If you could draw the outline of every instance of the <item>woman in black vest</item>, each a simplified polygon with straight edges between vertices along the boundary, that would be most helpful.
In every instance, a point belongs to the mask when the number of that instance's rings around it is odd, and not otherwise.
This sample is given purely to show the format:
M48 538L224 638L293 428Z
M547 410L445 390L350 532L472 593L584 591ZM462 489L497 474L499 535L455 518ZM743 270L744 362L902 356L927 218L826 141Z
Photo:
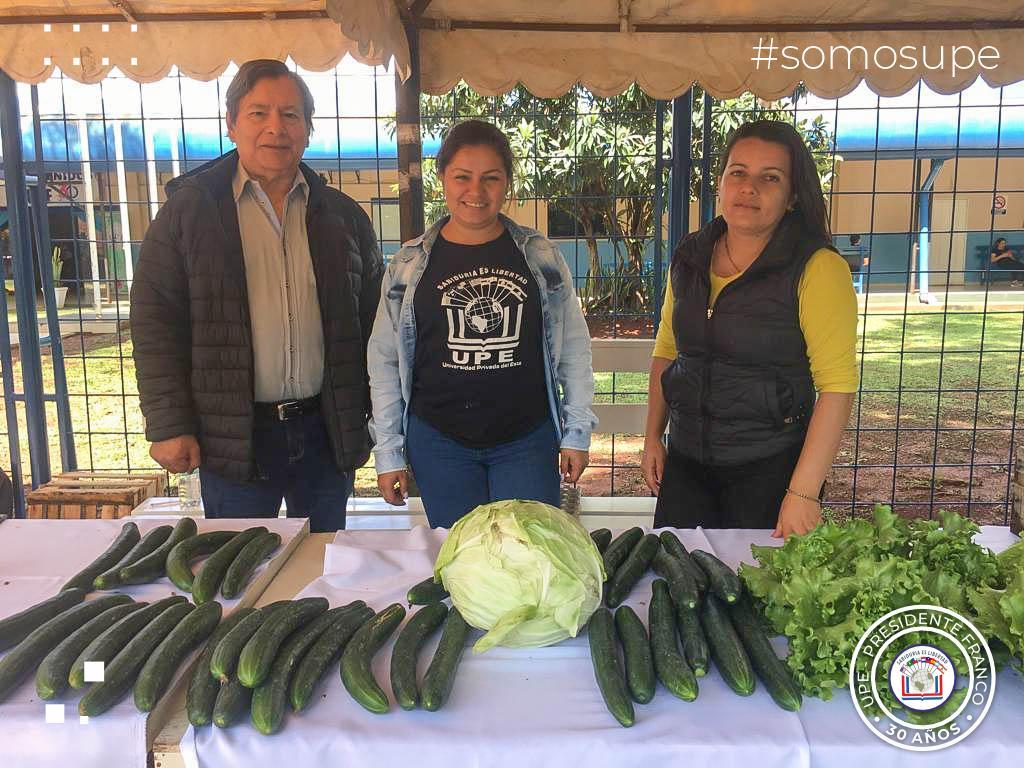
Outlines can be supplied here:
M681 241L672 258L662 323L651 366L648 413L642 469L648 486L658 495L654 526L729 528L774 528L774 537L810 531L820 520L820 492L848 420L857 386L855 355L857 305L848 266L833 248L821 187L813 158L794 127L784 122L760 121L741 125L730 138L720 170L719 217ZM667 424L671 426L667 452L661 440Z

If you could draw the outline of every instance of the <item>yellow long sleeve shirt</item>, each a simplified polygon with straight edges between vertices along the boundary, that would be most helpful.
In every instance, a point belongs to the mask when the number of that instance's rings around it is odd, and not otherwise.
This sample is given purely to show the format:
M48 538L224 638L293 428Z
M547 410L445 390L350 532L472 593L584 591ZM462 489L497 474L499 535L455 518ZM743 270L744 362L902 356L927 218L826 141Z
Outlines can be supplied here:
M848 265L837 253L825 248L817 250L808 261L798 285L799 325L805 339L813 383L818 392L852 393L857 391L859 380L856 357L857 321L857 302ZM673 360L677 353L672 324L674 301L670 280L666 288L659 329L655 342L653 356ZM727 277L718 276L711 270L710 307L714 305L722 289L743 273Z

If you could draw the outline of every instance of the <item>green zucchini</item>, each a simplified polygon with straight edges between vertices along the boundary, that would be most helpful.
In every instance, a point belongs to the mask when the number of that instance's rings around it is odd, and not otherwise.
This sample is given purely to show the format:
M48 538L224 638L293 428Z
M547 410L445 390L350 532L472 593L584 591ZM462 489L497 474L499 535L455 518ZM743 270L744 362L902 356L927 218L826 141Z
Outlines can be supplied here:
M631 727L635 721L635 714L623 673L619 662L615 623L610 612L605 608L599 607L589 620L588 627L588 637L592 663L600 692L610 713L624 727Z
M118 562L139 542L141 537L137 526L133 521L123 524L121 531L108 548L91 563L74 576L62 586L61 591L75 587L88 591L92 589L94 579Z
M603 554L609 545L612 539L612 532L607 528L599 528L590 533L591 538L597 547L599 552Z
M446 703L453 689L457 670L470 630L469 626L456 608L452 607L444 623L440 641L424 677L420 690L421 702L427 711L437 711Z
M0 703L25 679L30 676L40 662L69 635L100 614L112 607L132 602L128 595L108 595L73 606L40 626L31 633L0 660Z
M660 544L658 536L654 534L646 534L640 539L624 562L615 570L614 575L609 578L608 586L606 592L606 603L611 608L615 608L625 600L636 583L646 572L652 560L659 550Z
M74 588L62 591L55 596L29 607L0 621L0 651L15 646L27 637L31 632L69 608L85 599L87 590Z
M621 605L615 613L615 623L619 639L623 648L626 678L630 694L637 703L646 704L654 698L657 682L648 634L641 620L629 605Z
M278 610L260 626L246 643L239 657L237 667L237 677L242 684L252 688L259 686L269 675L273 662L282 644L289 634L328 610L329 604L327 599L322 597L313 597L296 600Z
M663 547L668 554L679 559L691 574L700 592L706 592L708 588L708 579L704 571L698 566L677 536L671 531L663 530L660 535Z
M151 530L116 563L108 570L96 576L92 585L96 590L108 590L113 589L120 585L120 571L153 552L165 542L171 534L173 528L169 525L162 525Z
M316 686L332 662L339 658L345 647L358 628L374 617L374 611L362 603L357 609L340 616L329 629L320 636L302 660L291 681L289 692L289 697L293 710L298 712L308 706Z
M662 546L652 562L653 570L667 581L673 600L677 607L696 608L699 601L699 593L697 585L689 571L679 559L669 555Z
M253 693L252 689L242 684L236 677L232 676L229 681L221 686L215 701L212 718L214 724L219 728L226 728L243 719L250 710L250 706Z
M212 554L238 535L237 531L218 531L202 532L179 543L168 553L166 563L166 574L175 585L183 591L191 592L194 580L194 576L191 565L194 560Z
M166 559L171 550L179 543L197 534L197 525L194 519L189 516L179 519L167 540L151 553L119 571L120 585L127 585L149 583L161 578L166 575Z
M672 694L686 701L696 700L699 691L696 679L685 659L678 651L675 609L671 599L667 582L658 578L652 585L652 594L649 609L649 623L653 661L658 678Z
M447 605L440 602L433 602L415 613L399 634L392 651L390 666L391 684L396 701L402 709L409 710L415 709L419 704L419 693L416 677L417 654L419 650L432 633L440 627L448 613Z
M343 684L353 698L368 711L379 714L387 712L389 708L388 698L374 678L371 667L373 656L386 642L404 618L406 612L402 604L394 603L379 613L359 628L346 646L341 658L340 670Z
M236 669L239 657L246 644L256 631L278 610L292 603L290 601L279 601L259 608L248 614L220 639L212 653L209 668L209 674L221 683L226 684L231 678Z
M103 682L94 683L80 700L78 706L79 714L92 717L101 714L116 704L132 687L140 670L146 662L153 650L195 607L189 602L180 602L172 605L149 623L119 651L112 661L105 666Z
M265 735L273 734L279 730L283 721L289 684L295 670L305 653L340 616L350 612L343 608L336 608L327 611L291 634L274 660L270 674L262 684L254 689L251 704L251 721L258 731Z
M280 534L269 532L247 543L238 554L228 568L221 585L221 595L226 599L233 599L242 593L243 589L257 567L279 547L282 540Z
M701 621L713 659L727 685L739 695L746 696L753 694L756 682L748 655L723 605L714 594L708 593L704 599L701 612Z
M692 608L677 606L677 616L679 632L682 643L684 655L695 676L700 677L706 675L709 664L709 651L697 610Z
M644 534L640 527L634 527L622 532L619 536L612 540L602 555L606 578L610 582L615 571L626 559L636 545L642 538Z
M407 602L411 605L427 605L445 600L449 597L449 594L440 582L436 582L432 576L416 584L409 589L407 595Z
M86 687L84 676L84 665L86 661L109 663L132 638L159 615L173 605L187 602L186 597L175 595L161 600L147 606L136 612L124 617L93 640L78 656L72 665L68 678L72 688L79 689Z
M98 636L125 616L145 607L146 603L129 603L111 607L93 618L66 637L45 657L36 670L36 690L41 699L47 700L55 698L63 693L68 687L68 680L71 667L78 655Z
M708 576L709 590L721 600L727 603L735 603L742 591L742 585L736 573L718 558L711 554L700 550L694 550L691 554L693 559Z
M192 586L193 601L198 605L213 600L219 589L229 567L245 546L250 542L268 532L266 526L256 526L245 530L217 549L201 566L195 576Z
M248 615L255 612L255 608L238 608L222 621L208 641L192 673L186 696L186 712L190 723L194 726L204 726L211 723L216 697L222 685L210 675L210 663L215 647L228 632Z
M198 607L182 619L166 636L149 656L139 673L133 689L133 696L137 709L141 712L150 712L167 689L180 665L193 649L206 640L215 630L222 616L222 606L216 602L208 602Z
M786 711L798 712L802 705L802 693L787 665L776 654L767 636L762 628L760 618L748 593L744 594L737 603L730 606L732 623L744 646L754 669L775 702Z

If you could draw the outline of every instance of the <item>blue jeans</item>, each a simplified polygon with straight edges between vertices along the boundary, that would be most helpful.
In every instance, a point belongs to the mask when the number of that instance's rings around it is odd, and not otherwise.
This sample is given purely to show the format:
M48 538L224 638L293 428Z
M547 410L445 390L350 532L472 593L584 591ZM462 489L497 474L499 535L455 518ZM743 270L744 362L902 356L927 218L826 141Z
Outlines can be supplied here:
M465 447L410 413L405 448L422 498L430 526L450 528L454 522L478 505L505 499L524 499L541 501L555 506L559 505L560 479L558 469L559 446L553 424L549 419L524 437L486 449L477 449Z
M278 518L282 498L287 500L287 517L310 517L310 532L330 532L345 528L345 512L348 498L352 491L352 475L337 470L322 415L318 411L303 414L288 421L257 416L254 424L253 447L258 476L251 482L237 482L225 479L200 468L200 481L206 518Z

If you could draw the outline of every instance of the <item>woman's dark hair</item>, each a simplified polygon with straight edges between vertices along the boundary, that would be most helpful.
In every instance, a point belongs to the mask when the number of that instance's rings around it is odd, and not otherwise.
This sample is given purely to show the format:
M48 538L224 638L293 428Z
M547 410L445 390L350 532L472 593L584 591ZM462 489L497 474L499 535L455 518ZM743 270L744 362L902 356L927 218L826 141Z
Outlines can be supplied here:
M256 85L262 79L290 78L295 84L301 97L306 124L311 133L313 127L312 118L314 110L313 97L307 85L299 75L292 71L281 61L273 59L256 59L243 63L229 85L225 97L227 114L232 123L237 120L240 102Z
M438 175L442 175L456 153L465 146L487 146L496 151L502 162L510 184L513 176L513 156L509 141L502 131L492 124L481 120L467 120L456 125L448 132L436 156L435 162Z
M1000 237L994 241L992 246L993 250L997 250L1000 243L1007 243L1006 238Z
M813 234L825 240L831 240L831 234L820 180L813 157L802 137L791 124L782 121L768 120L757 120L740 125L731 135L720 160L718 172L719 178L724 174L732 148L738 141L749 138L756 138L781 145L787 149L790 157L792 190L796 198L794 209L803 218L803 226Z

